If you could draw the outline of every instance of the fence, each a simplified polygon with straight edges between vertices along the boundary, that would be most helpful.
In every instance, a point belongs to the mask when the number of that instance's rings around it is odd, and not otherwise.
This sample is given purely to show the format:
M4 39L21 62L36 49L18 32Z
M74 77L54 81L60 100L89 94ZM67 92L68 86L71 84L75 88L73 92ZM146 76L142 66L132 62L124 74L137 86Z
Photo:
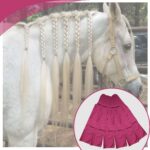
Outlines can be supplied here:
M61 108L62 108L66 107L64 101L63 103L62 92L63 83L61 81L60 85L60 89L59 100L57 108L57 110L59 110L55 116L53 117L50 116L49 125L55 125L59 126L72 128L73 124L73 119L74 121L75 114L78 108L73 108L77 106L73 106L73 102L72 89L70 92L70 99L68 104L69 104L68 108L68 112L65 114ZM106 88L104 87L110 88L108 87L112 87L116 86L108 79L103 77L102 76L97 70L95 66L93 67L94 73L94 82L93 80L94 85L93 92L100 88ZM85 95L84 92L85 76L85 66L83 63L82 68L82 82L83 86L82 91L82 98L80 102L79 101L78 105L79 107L82 102L88 95ZM67 120L63 120L63 119L62 115L66 115ZM71 79L70 79L71 81L73 80ZM72 86L72 81L71 84Z

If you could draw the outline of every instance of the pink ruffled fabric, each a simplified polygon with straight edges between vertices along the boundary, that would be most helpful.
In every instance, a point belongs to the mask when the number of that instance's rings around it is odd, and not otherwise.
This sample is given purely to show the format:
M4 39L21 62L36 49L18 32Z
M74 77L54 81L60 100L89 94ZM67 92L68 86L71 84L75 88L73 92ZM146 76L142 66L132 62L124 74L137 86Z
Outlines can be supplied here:
M147 134L143 128L140 125L132 113L129 109L115 93L113 96L110 96L103 94L100 98L99 102L95 105L84 130L80 138L80 141L82 141L91 145L99 146L101 147L103 142L103 147L106 148L114 148L114 147L118 148L132 145L136 143Z

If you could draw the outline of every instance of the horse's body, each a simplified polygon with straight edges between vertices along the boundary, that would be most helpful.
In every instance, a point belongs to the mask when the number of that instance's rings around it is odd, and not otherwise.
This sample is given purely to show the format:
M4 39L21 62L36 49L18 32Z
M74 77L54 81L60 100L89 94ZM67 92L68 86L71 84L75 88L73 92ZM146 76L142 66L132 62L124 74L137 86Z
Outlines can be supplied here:
M5 138L8 142L9 146L36 146L37 142L37 135L39 130L40 130L37 124L39 110L40 84L40 73L41 61L40 44L39 40L40 38L39 25L35 22L30 28L28 56L29 72L30 82L29 93L26 100L26 104L24 108L24 113L21 112L22 105L20 97L20 81L21 63L22 55L24 48L24 28L19 25L12 27L9 31L5 33L3 37L4 41L4 104L3 102L4 109L4 134ZM102 39L106 32L109 24L108 15L105 13L96 12L93 16L93 24L94 40L96 47L98 44L98 39ZM48 61L48 65L51 72L51 64L54 52L52 45L52 41L51 20L44 17L40 21L45 20L44 26L46 41L46 56ZM82 60L82 62L86 60L88 56L87 29L87 17L83 17L81 20L81 26L80 53ZM75 56L74 21L73 19L70 19L69 24L69 51L70 59L73 60ZM63 43L63 28L62 21L60 18L58 27L59 39L58 57L61 66L62 64L64 54ZM52 96L50 90L50 101L47 103L45 112L46 111L50 112ZM102 52L100 52L95 62L96 62L99 57L99 66L103 60L100 56L107 52L105 51L98 50ZM109 70L115 70L115 65L111 66L108 63L108 67L112 69ZM139 83L139 79L136 82L137 85ZM136 65L131 67L136 68ZM96 56L93 55L94 60ZM133 84L130 86L134 86L134 82ZM99 72L101 70L98 68ZM72 12L68 12L68 14ZM137 71L136 69L133 70ZM98 46L101 47L101 45Z

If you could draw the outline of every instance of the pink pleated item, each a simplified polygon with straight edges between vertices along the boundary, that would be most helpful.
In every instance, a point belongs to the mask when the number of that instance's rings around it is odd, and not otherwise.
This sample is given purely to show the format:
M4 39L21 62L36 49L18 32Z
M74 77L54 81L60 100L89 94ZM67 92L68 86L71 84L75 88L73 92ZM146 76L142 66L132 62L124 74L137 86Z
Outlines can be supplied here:
M147 134L145 131L138 122L132 113L126 105L125 105L117 94L110 96L103 94L102 94L97 104L95 105L86 125L84 130L80 138L80 141L87 143L91 145L102 147L102 144L104 148L119 148L123 147L130 146L136 143Z

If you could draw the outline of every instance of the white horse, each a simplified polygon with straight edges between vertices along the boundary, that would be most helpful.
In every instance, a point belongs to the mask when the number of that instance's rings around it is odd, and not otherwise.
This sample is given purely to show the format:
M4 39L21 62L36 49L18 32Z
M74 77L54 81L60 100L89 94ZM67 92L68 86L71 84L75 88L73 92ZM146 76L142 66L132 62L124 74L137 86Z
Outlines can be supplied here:
M22 52L24 48L24 28L18 25L16 25L7 31L3 36L4 46L3 45L4 53L4 82L3 86L4 92L3 112L4 134L4 140L8 140L8 146L37 146L37 136L40 129L37 122L39 115L40 79L40 73L41 59L39 39L40 39L39 25L35 22L30 28L29 44L29 48L28 50L29 54L28 61L29 66L30 86L29 93L26 100L26 104L24 107L24 113L21 112L22 104L19 93L20 93L20 80L21 64ZM104 5L104 13L97 12L93 15L94 43L93 42L94 48L92 52L92 58L99 72L103 73L105 69L105 73L115 84L119 84L122 88L126 88L138 97L142 87L141 79L137 76L135 78L135 75L139 74L135 63L134 55L135 51L132 37L128 30L128 24L121 13L119 6L116 4L110 4L109 8L105 3ZM46 45L48 64L50 66L52 61L53 53L52 43L51 28L52 24L50 19L44 17L38 21L44 21L44 28L46 32L45 36L47 41ZM87 60L88 55L87 48L88 50L87 35L87 17L83 17L81 20L81 38L80 53L82 60L82 62ZM69 36L69 42L70 46L69 53L71 60L74 59L75 54L74 27L74 19L70 20ZM59 37L59 50L58 57L61 65L63 60L64 52L62 46L63 42L62 21L60 18L58 27ZM50 90L49 96L49 100L46 106L45 111L50 112L52 97L52 93ZM113 41L115 38L115 48L118 50L113 52L112 47ZM110 24L111 19L113 26L109 31ZM114 62L120 62L120 66ZM120 81L123 79L124 80L120 85ZM70 14L73 12L68 12L65 14ZM112 57L112 59L108 59L108 56ZM120 71L121 75L117 73ZM115 55L112 53L115 52Z

